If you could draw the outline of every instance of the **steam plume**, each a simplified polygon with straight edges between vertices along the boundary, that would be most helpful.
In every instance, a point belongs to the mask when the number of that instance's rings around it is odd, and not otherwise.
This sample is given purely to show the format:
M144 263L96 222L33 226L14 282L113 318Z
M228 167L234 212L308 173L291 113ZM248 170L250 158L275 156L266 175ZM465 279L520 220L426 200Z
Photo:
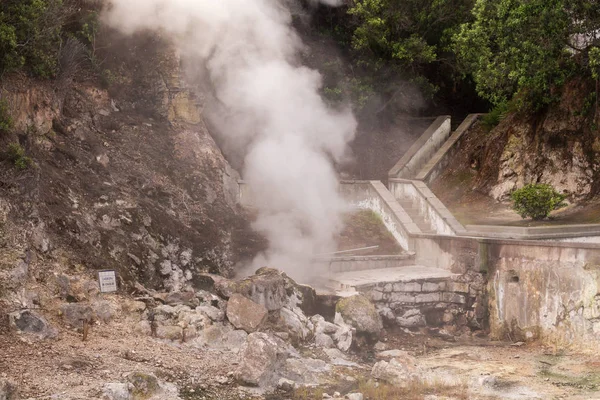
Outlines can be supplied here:
M258 212L255 228L266 235L270 243L269 250L254 261L255 266L267 265L283 269L300 278L306 271L314 254L331 251L334 245L333 238L340 226L340 216L345 206L337 191L337 178L331 162L342 162L347 150L347 144L354 136L356 122L350 111L335 111L328 108L319 95L321 76L315 71L299 65L296 58L303 44L292 28L290 12L275 0L115 0L107 16L109 23L126 33L147 29L160 30L172 38L183 55L202 60L219 104L217 124L229 143L243 143L245 150L243 177L253 190Z

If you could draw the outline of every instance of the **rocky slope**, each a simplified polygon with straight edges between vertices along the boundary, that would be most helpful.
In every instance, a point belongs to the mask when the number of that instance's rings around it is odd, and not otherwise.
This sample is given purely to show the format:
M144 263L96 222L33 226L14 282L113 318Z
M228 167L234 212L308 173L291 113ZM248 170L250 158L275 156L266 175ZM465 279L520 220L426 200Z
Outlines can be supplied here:
M17 142L32 160L28 168L19 170L7 153L0 165L0 196L4 261L0 268L0 273L9 273L14 266L39 262L66 264L72 268L117 269L124 283L141 282L151 287L175 290L194 284L193 275L199 272L231 274L236 263L252 253L255 243L243 213L236 204L238 174L229 165L208 132L202 117L203 101L188 90L179 69L179 58L157 37L139 36L130 39L114 36L106 53L114 55L105 64L114 76L105 90L96 79L89 79L83 70L73 81L35 82L21 76L4 76L1 97L7 103L14 122L14 129L0 138L0 146L5 149Z

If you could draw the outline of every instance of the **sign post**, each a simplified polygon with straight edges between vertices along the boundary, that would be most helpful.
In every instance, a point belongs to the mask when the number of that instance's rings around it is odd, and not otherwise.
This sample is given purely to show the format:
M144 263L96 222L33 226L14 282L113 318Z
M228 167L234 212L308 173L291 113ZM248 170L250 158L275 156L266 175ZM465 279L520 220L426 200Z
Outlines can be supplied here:
M101 293L112 293L117 291L117 283L116 274L114 270L105 270L98 272L98 277L100 289Z

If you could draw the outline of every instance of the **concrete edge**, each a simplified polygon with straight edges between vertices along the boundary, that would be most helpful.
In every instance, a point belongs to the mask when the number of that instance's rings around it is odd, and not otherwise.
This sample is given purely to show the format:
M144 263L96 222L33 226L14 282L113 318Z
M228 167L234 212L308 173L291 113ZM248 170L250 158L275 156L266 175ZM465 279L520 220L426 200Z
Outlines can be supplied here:
M440 164L445 164L451 150L459 143L461 138L483 114L469 114L449 138L421 169L417 174L415 179L423 181L428 184L432 178L432 174Z
M404 171L411 168L409 166L412 160L416 160L430 150L425 144L430 141L436 141L434 137L446 123L448 125L447 129L444 129L438 143L434 143L434 148L438 148L446 141L450 134L451 130L451 117L448 115L444 115L436 118L433 122L417 140L412 145L397 163L392 167L388 173L388 177L395 177L404 172L410 173L411 172L415 173L417 171ZM422 167L417 165L415 169Z
M409 235L421 234L422 232L414 222L410 216L398 202L389 190L385 186L381 181L370 181L370 184L375 191L401 223Z
M469 241L473 240L483 244L500 244L525 246L534 247L539 247L556 248L554 247L588 250L596 250L600 249L600 244L590 243L564 242L532 240L501 238L489 237L467 236L454 236L422 233L414 235L415 239L451 240L460 240Z
M581 225L542 226L540 227L518 227L501 225L497 226L491 225L466 225L467 235L477 236L530 240L543 239L565 239L572 238L600 236L600 224L583 224Z
M426 202L451 229L455 234L460 235L467 234L467 230L454 216L449 209L445 206L443 202L437 198L437 197L425 183L421 181L397 178L389 179L389 183L399 183L412 184L417 192Z

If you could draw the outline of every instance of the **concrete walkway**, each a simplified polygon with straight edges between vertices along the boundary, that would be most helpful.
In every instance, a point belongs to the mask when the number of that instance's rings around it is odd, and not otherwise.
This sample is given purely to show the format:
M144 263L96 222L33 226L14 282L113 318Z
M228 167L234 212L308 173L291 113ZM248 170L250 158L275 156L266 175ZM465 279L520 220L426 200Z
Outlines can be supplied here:
M389 282L401 282L439 280L448 279L458 275L447 270L422 266L415 265L403 267L344 272L330 275L330 280L337 290L346 290L363 286Z

